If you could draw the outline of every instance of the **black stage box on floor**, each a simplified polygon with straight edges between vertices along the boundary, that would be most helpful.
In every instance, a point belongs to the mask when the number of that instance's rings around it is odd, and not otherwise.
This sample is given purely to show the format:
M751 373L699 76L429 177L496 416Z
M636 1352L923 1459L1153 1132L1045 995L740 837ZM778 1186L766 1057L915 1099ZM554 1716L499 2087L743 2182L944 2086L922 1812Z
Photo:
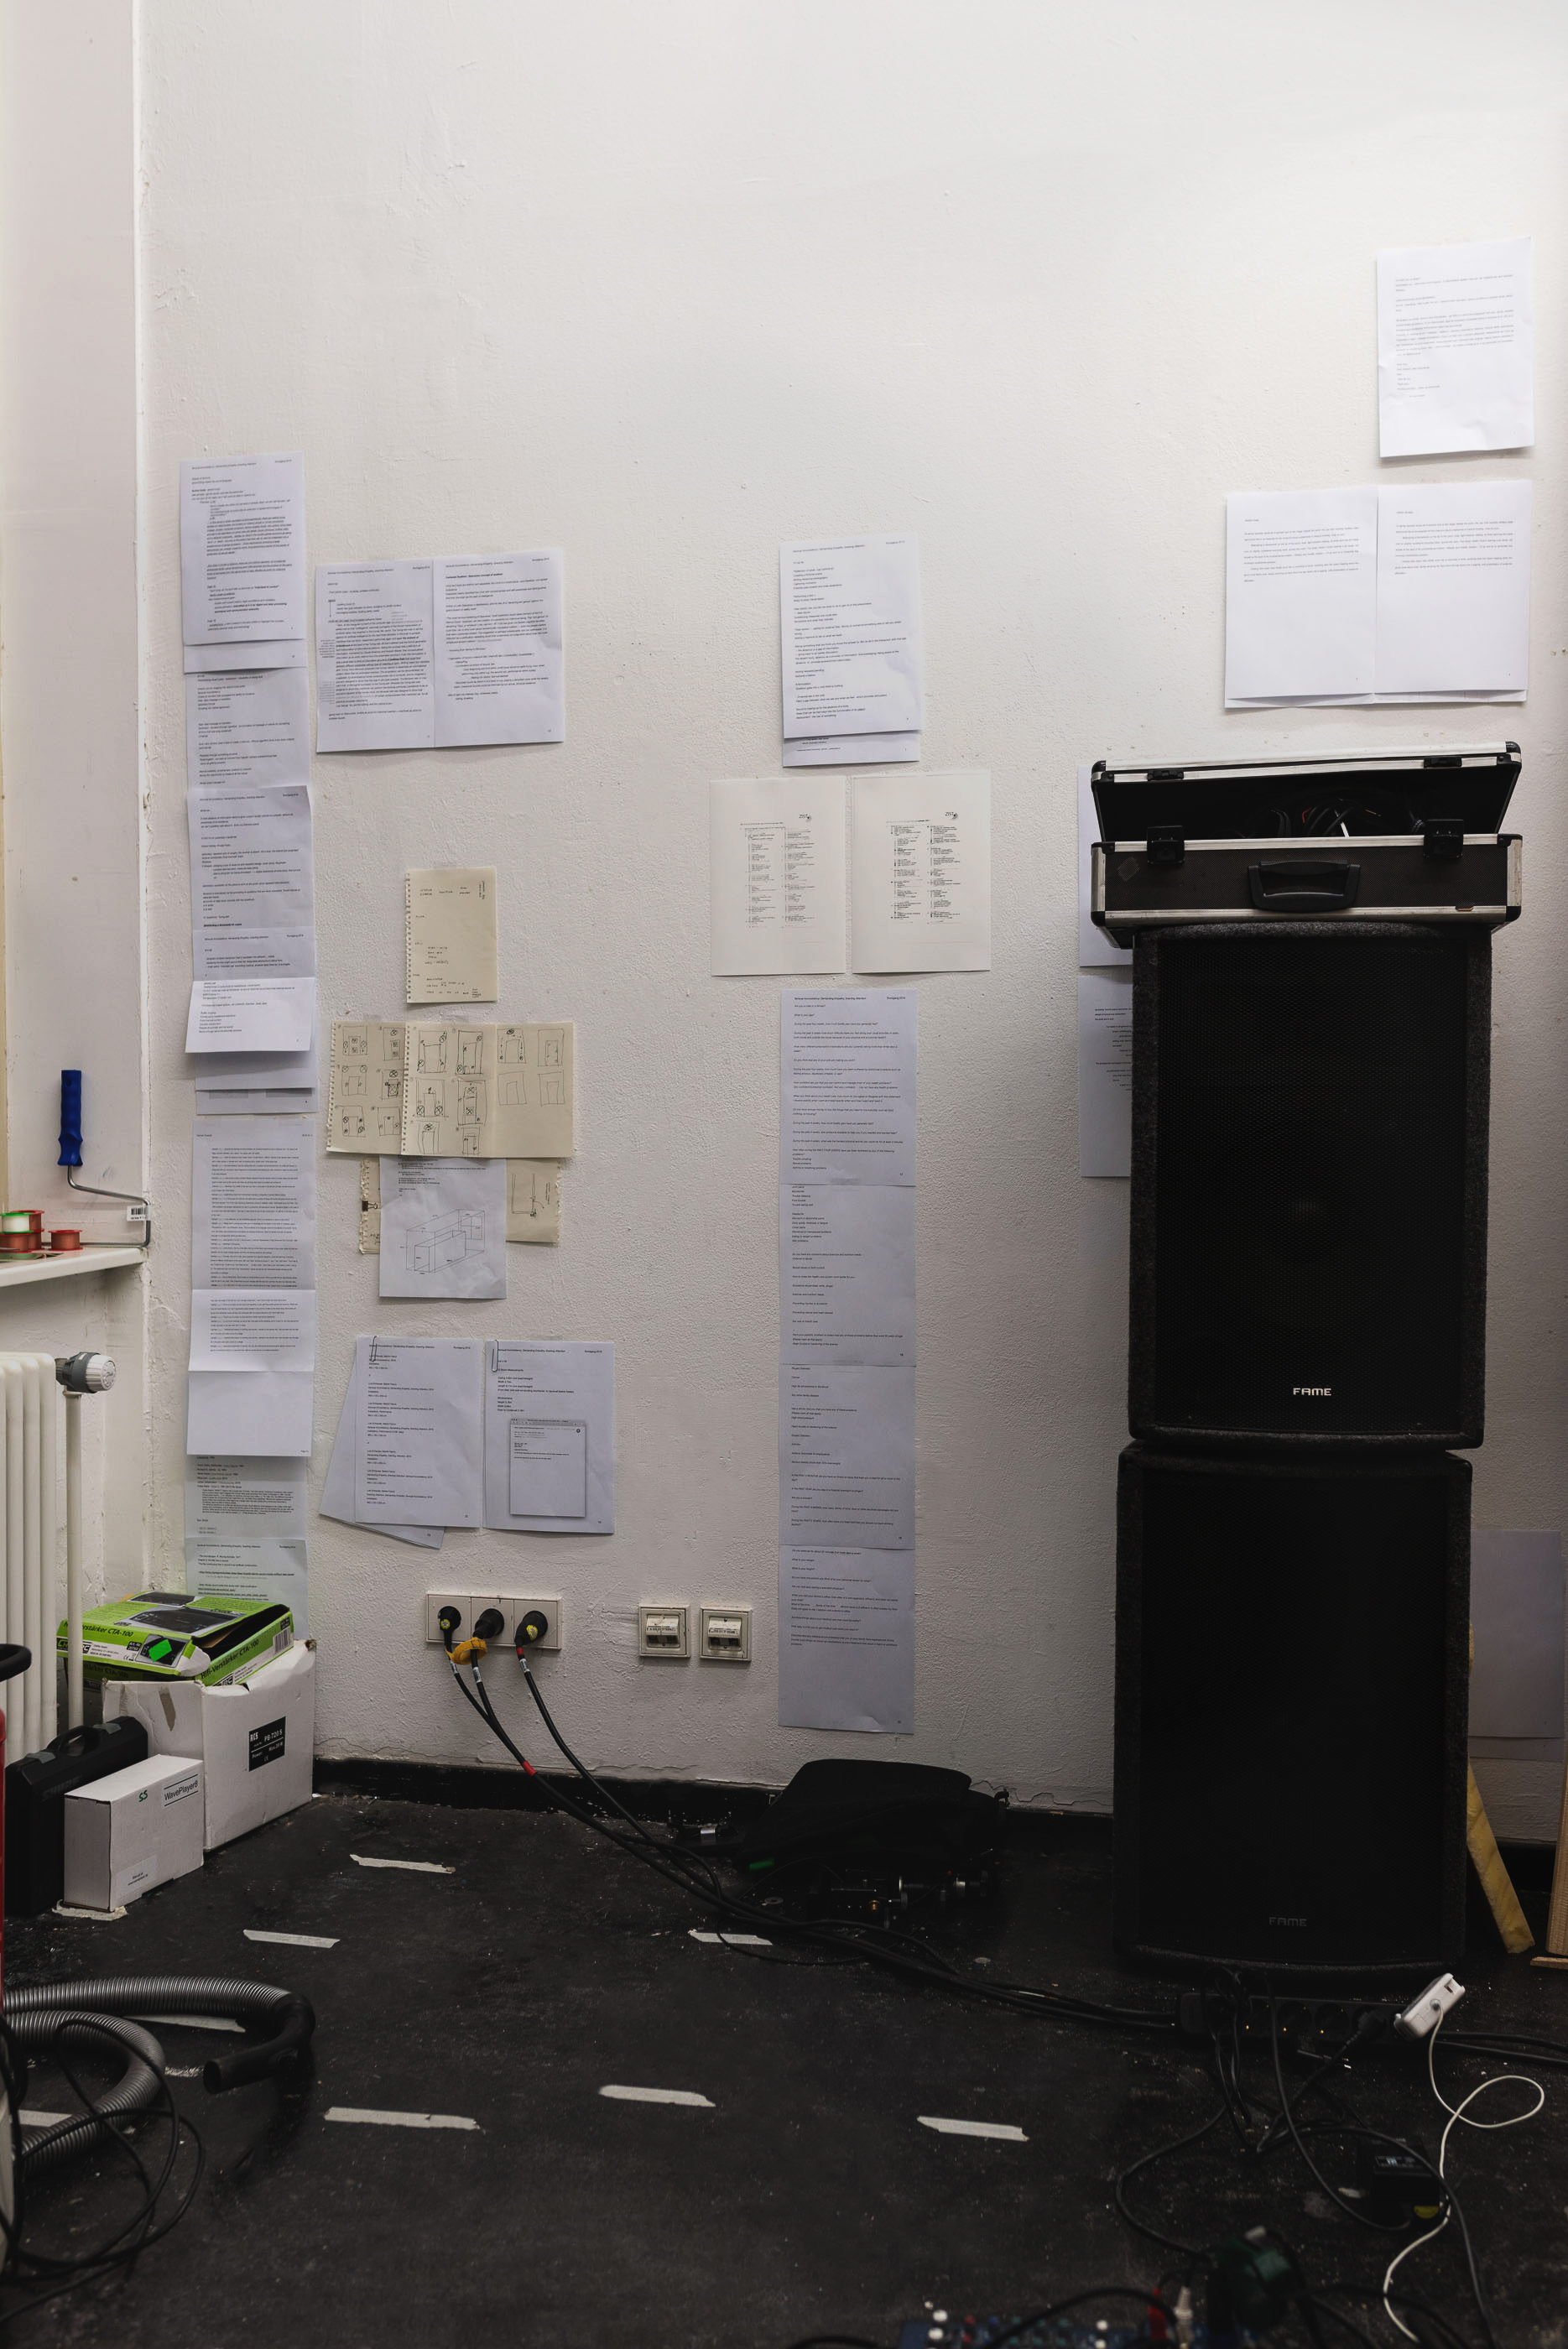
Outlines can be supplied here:
M1115 1825L1116 1944L1128 1957L1189 1969L1225 1964L1325 1979L1429 1974L1459 1963L1464 1930L1470 1466L1447 1454L1183 1455L1134 1444L1122 1453L1118 1482Z
M1135 950L1129 1415L1134 1437L1184 1445L1355 1444L1475 1447L1483 1435L1491 933L1477 926L1303 922L1203 926L1142 935Z

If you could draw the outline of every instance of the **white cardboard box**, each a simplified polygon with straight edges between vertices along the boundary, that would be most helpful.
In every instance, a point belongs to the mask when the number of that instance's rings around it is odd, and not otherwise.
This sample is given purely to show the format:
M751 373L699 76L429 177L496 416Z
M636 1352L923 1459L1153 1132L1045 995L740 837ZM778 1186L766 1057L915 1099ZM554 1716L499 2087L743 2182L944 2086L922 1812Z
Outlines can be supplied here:
M156 1886L202 1867L202 1769L200 1761L180 1756L151 1755L66 1796L64 1829L64 1898L66 1904L105 1910L121 1907Z
M298 1642L242 1683L213 1688L196 1682L109 1682L104 1688L104 1717L130 1715L146 1725L151 1753L202 1761L205 1784L205 1847L210 1849L248 1832L310 1798L314 1739L315 1652Z

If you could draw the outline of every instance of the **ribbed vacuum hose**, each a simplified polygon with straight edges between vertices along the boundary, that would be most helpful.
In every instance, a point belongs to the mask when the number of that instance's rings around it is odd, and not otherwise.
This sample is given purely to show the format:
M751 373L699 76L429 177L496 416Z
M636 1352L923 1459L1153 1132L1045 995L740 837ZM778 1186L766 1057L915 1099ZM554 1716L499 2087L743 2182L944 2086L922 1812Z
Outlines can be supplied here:
M23 2019L63 2010L143 2017L169 2012L217 2013L271 2035L206 2063L202 2075L208 2093L217 2093L265 2079L291 2062L310 2042L317 2019L306 1999L266 1983L231 1979L151 1975L133 1975L36 1984L5 1991L5 2017L21 2035Z
M10 2017L14 2035L24 2047L36 2050L76 2044L102 2052L106 2039L119 2043L126 2054L126 2066L119 2082L94 2098L98 2113L44 2127L24 2127L21 2132L21 2164L28 2179L86 2149L109 2132L105 2123L109 2116L121 2117L151 2106L162 2090L164 2062L162 2050L151 2033L124 2018L102 2019L79 2007L41 2009Z

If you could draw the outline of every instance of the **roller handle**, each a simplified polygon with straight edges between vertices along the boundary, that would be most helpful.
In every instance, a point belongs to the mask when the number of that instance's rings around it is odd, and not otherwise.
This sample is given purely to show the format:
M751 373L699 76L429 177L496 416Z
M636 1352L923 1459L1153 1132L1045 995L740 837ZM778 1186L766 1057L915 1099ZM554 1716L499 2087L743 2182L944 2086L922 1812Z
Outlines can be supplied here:
M60 1154L57 1164L68 1168L82 1164L81 1101L82 1078L80 1070L66 1070L61 1071L61 1127L59 1136Z

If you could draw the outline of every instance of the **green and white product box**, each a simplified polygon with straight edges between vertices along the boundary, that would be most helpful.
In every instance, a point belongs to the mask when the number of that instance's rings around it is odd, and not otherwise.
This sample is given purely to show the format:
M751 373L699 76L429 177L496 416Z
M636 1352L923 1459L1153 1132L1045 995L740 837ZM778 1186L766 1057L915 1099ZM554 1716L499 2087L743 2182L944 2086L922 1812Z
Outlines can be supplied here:
M85 1674L95 1680L138 1678L159 1681L197 1681L210 1686L227 1686L250 1666L290 1648L294 1637L291 1611L280 1602L236 1600L164 1591L143 1591L107 1602L83 1615L83 1656ZM57 1648L61 1658L67 1654L67 1624L60 1622Z

